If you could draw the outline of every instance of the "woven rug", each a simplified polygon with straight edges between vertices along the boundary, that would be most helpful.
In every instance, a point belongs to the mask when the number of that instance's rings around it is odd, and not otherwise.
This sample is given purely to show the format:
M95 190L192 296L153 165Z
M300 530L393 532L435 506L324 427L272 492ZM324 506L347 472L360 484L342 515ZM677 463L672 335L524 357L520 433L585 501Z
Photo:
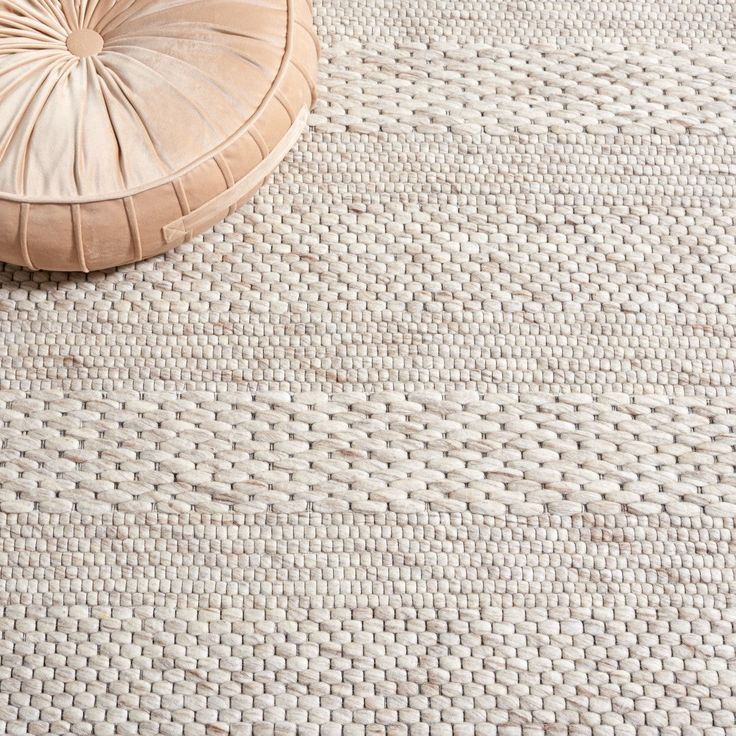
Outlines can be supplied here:
M176 251L138 266L86 276L0 269L0 734L235 736L278 734L732 736L736 733L736 41L732 3L715 0L316 0L315 13L323 48L320 100L309 132L253 201L211 232Z

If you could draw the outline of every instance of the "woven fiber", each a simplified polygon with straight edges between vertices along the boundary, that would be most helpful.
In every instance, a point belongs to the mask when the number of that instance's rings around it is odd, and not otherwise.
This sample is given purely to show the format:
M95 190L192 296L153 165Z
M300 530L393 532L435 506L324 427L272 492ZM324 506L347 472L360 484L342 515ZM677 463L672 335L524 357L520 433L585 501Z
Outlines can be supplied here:
M736 736L736 34L731 3L712 0L525 0L317 0L314 10L323 53L317 104L307 134L254 200L202 237L150 262L85 276L0 267L0 734L107 736L360 736Z

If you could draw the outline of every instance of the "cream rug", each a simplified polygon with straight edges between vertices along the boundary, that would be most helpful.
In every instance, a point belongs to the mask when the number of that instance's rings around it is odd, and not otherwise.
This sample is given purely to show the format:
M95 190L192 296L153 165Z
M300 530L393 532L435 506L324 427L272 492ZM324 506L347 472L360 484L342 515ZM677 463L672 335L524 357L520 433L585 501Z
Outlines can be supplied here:
M324 50L319 104L309 134L253 202L209 234L161 259L87 277L2 269L0 282L0 733L195 736L283 734L721 736L736 735L736 390L736 38L732 4L713 0L372 0L318 0L315 10Z

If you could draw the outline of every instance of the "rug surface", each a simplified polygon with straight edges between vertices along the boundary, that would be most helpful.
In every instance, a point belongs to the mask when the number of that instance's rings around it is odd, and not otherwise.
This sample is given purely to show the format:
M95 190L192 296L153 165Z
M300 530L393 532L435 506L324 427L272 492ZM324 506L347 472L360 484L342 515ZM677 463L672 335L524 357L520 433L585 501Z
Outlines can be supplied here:
M193 736L280 734L734 736L736 727L736 31L732 3L715 0L315 0L315 15L323 47L319 103L307 134L254 201L204 236L163 257L131 267L85 276L0 268L0 733Z

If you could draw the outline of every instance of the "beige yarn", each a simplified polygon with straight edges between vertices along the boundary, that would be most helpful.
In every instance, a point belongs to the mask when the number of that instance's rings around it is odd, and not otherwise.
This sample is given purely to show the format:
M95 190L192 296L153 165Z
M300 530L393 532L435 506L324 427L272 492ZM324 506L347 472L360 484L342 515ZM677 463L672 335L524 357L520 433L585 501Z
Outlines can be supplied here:
M735 238L736 46L731 4L680 0L627 1L331 0L314 6L323 52L319 102L308 134L253 201L205 236L149 263L85 277L0 269L0 733L187 736L408 734L412 736L733 736L736 732L736 552Z
M113 512L288 513L316 512L417 513L434 510L495 515L573 517L582 513L730 517L736 512L736 399L707 400L687 398L605 396L500 395L484 398L471 392L451 394L303 394L269 393L257 395L236 392L192 392L184 394L113 392L94 399L83 392L25 394L5 391L0 438L5 454L0 476L0 512L25 514L30 512L101 514Z

